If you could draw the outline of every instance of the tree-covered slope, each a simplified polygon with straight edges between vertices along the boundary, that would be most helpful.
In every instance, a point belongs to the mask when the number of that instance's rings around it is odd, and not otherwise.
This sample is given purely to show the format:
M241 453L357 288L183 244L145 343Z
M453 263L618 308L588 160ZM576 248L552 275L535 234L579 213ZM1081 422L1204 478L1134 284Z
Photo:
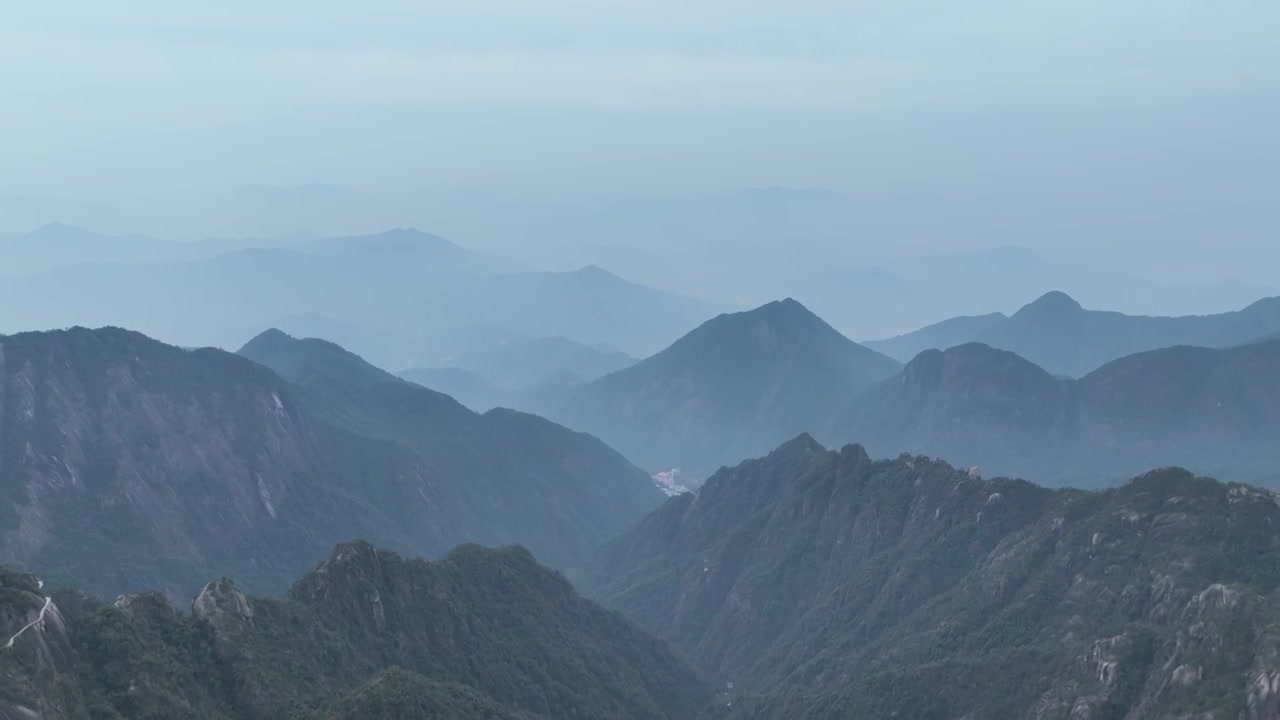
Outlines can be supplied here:
M850 341L794 300L786 299L746 312L722 315L704 323L665 350L637 364L598 379L577 392L556 417L570 426L594 433L651 472L678 466L694 478L713 471L719 466L766 450L796 433L824 428L845 399L897 371L897 362Z
M1270 492L1198 478L1182 470L1158 470L1108 491L1047 490L1021 481L988 480L920 456L875 462L857 445L830 452L803 436L765 457L716 474L695 494L675 498L601 553L587 577L588 594L626 613L719 677L725 689L717 716L749 718L1272 718L1278 711L1273 679L1280 676L1280 539L1280 506Z
M361 542L339 544L329 559L298 580L284 599L246 595L227 579L212 580L195 598L190 614L176 612L158 593L134 593L107 605L73 592L57 592L52 601L60 623L41 623L15 641L0 669L0 715L5 717L84 718L264 720L277 718L515 720L590 719L679 720L696 716L709 698L698 673L671 654L662 643L578 595L562 576L540 566L521 548L460 547L437 562L410 560ZM7 628L30 615L42 592L28 576L0 575L0 619Z

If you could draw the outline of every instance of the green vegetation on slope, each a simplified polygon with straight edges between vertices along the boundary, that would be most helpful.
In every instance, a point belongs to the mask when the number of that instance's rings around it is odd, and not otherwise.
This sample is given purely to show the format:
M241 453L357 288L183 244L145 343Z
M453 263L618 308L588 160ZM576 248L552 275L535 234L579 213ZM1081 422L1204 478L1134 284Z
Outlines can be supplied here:
M131 593L108 605L75 593L58 593L55 598L66 618L65 627L43 628L20 640L19 651L46 648L28 664L3 666L0 715L31 707L49 718L129 719L196 718L215 720L386 718L453 718L457 720L549 720L556 719L680 720L697 715L708 698L699 676L654 639L576 594L565 578L536 564L524 549L463 546L437 562L405 559L361 541L337 546L331 558L300 579L284 599L247 596L226 579L211 581L194 601L191 614L177 613L159 593ZM63 657L56 665L42 658Z
M587 591L606 605L622 610L728 684L719 715L746 718L1014 717L1065 718L1237 717L1246 706L1250 717L1270 717L1280 699L1266 689L1280 671L1280 509L1272 493L1195 477L1182 470L1158 470L1111 491L1048 490L1021 481L987 480L922 456L875 462L857 445L830 452L803 436L764 458L718 472L696 495L675 498L605 550L588 572Z

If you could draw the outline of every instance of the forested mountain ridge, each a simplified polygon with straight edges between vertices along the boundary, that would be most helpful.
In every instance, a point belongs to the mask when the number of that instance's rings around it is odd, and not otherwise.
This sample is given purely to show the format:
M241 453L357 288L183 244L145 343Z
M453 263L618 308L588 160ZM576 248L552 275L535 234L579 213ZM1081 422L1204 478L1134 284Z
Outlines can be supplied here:
M55 591L51 602L30 576L0 573L0 619L6 631L32 614L34 605L52 602L54 622L40 623L16 640L0 673L0 716L52 720L198 718L245 720L281 718L423 720L446 717L461 720L548 720L564 718L631 720L681 720L697 715L710 696L699 675L654 639L578 595L562 576L538 565L523 548L459 547L438 561L409 560L361 541L338 545L328 559L300 578L282 599L249 595L226 578L209 581L192 602L190 615L178 612L155 592L131 593L108 605L71 591Z
M1027 717L1032 718L1273 718L1280 704L1272 682L1280 673L1280 594L1280 506L1272 492L1199 478L1178 469L1158 470L1108 491L1048 490L1022 481L992 480L920 456L875 462L857 445L831 452L803 436L767 456L717 473L696 493L671 499L637 528L605 548L586 577L587 593L671 642L733 689L715 716L737 718Z

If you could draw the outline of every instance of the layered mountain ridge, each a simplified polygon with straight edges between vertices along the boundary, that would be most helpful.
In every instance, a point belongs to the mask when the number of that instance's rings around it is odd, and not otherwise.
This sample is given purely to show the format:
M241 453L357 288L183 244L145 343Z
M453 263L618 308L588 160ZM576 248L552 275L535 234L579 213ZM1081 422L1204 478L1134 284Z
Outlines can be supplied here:
M1098 485L1114 483L1155 466L1175 464L1227 479L1273 483L1280 463L1280 446L1273 441L1280 431L1280 342L1269 341L1222 349L1175 347L1146 352L1116 360L1078 380L1058 378L1017 354L976 343L921 353L897 375L851 401L845 414L824 437L863 443L875 454L922 453L980 466L992 473L1022 476L1052 484Z
M928 349L943 349L970 342L978 342L1017 353L1054 374L1080 377L1116 359L1146 351L1180 345L1222 348L1245 343L1280 331L1280 298L1264 298L1238 311L1211 315L1172 317L1134 316L1109 311L1087 310L1065 293L1052 291L1023 307L1011 316L997 314L948 320L895 338L870 342L866 345L905 362Z

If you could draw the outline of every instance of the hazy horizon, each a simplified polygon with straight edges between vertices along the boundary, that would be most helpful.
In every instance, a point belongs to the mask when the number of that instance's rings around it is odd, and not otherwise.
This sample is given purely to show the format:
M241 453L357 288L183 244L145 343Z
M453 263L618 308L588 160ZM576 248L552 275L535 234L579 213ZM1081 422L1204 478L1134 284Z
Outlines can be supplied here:
M0 92L12 100L0 121L0 181L0 233L23 233L55 221L106 233L174 239L334 237L413 226L531 270L567 270L593 263L637 283L736 309L794 294L854 338L884 337L956 314L1010 312L1048 290L1066 290L1089 307L1158 315L1221 312L1280 291L1270 268L1280 263L1275 234L1280 203L1280 47L1272 41L1280 7L1260 2L1057 2L953 4L942 2L671 3L460 1L181 4L146 1L108 8L81 0L15 7L0 32L0 59L18 71L0 75Z
M0 488L0 718L603 720L1280 719L1280 3L1275 0L543 0L44 0L0 12Z
M532 4L514 0L342 3L100 4L76 0L15 7L0 32L0 58L17 71L0 76L0 90L10 101L0 132L23 141L0 146L0 195L99 204L136 218L148 201L217 195L245 186L330 185L412 208L387 212L386 226L525 203L561 210L586 202L640 195L699 195L778 185L868 196L967 196L982 204L1036 202L1051 210L1133 214L1176 199L1180 213L1274 203L1266 189L1277 177L1280 50L1273 41L1280 9L1269 3L1100 2L969 3L962 10L946 2L783 3L600 3L577 0ZM221 232L187 220L148 222L143 216L136 227L99 229L199 236ZM295 228L333 235L369 228Z

